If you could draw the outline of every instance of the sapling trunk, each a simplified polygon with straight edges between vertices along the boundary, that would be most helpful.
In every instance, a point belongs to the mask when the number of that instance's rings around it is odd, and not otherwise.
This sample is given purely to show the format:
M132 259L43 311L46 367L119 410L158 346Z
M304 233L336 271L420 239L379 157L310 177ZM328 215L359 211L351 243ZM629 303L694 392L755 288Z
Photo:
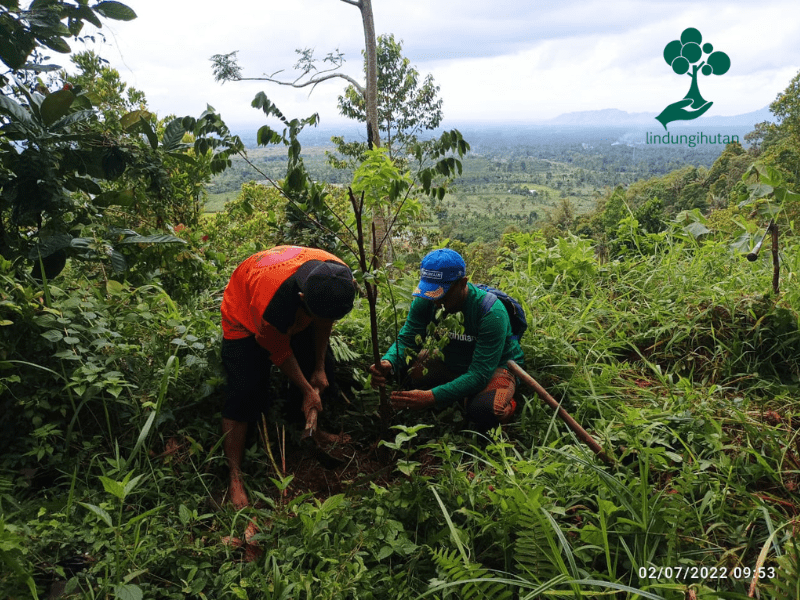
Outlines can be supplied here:
M367 261L363 223L364 192L362 192L360 202L356 200L351 188L349 188L349 195L356 221L356 237L359 266L365 276L370 272L370 266L374 266L376 258L374 223L372 232L373 250L371 261ZM381 360L381 355L379 349L377 315L377 286L365 277L364 283L369 308L371 340L374 364L379 365ZM379 408L383 429L388 428L389 418L391 413L385 386L379 386L380 403Z

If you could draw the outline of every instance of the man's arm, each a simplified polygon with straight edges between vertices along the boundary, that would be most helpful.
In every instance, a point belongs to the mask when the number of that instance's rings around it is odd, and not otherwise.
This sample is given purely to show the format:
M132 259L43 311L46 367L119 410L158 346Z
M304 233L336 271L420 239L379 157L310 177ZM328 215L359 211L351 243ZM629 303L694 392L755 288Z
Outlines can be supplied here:
M304 414L308 415L309 409L314 408L322 412L322 404L320 396L320 391L313 387L303 374L294 354L290 354L278 367L301 391L303 396L303 403L302 407Z
M313 323L315 336L315 366L309 382L320 394L328 387L329 383L325 371L325 358L333 325L333 320L327 319L315 318Z
M400 368L404 363L406 349L418 350L419 346L416 342L416 335L425 336L427 325L431 321L435 307L431 301L421 298L414 298L409 313L395 343L386 352L382 359L390 362L395 373L399 372Z

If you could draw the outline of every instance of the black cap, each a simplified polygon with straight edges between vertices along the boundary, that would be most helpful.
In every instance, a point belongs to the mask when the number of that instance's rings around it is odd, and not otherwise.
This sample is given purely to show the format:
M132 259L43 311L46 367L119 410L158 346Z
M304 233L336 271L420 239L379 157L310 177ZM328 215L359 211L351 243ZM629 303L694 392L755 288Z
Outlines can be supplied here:
M323 318L337 320L342 318L352 310L355 294L352 272L345 265L335 262L322 262L311 270L300 286L306 305L313 315Z

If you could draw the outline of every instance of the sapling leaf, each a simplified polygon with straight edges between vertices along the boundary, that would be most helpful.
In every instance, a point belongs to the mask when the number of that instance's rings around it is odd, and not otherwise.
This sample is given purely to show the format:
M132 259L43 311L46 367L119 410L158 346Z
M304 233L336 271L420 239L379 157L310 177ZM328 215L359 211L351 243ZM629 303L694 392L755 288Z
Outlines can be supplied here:
M114 480L108 477L100 476L99 478L104 487L105 491L122 500L125 496L125 491L123 483Z
M79 502L79 504L90 510L103 520L109 527L113 527L112 519L111 518L107 511L95 505L82 502Z
M118 600L142 600L143 596L143 592L139 586L133 584L115 585L115 595Z

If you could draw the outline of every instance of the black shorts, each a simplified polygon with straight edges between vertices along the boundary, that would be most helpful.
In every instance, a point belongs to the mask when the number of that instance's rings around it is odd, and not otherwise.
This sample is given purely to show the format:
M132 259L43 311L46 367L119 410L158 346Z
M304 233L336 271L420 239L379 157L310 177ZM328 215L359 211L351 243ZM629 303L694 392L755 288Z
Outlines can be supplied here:
M272 364L269 351L258 344L254 335L249 337L235 340L223 339L221 353L222 362L227 376L227 389L225 405L222 412L223 418L247 423L260 422L262 413L267 416L274 400L274 392L270 388L270 370ZM314 328L313 324L291 337L290 345L303 375L307 378L311 377L316 361ZM285 398L288 405L283 407L290 419L305 421L301 410L302 394L297 386L290 384L285 396L280 393L280 398ZM328 346L325 358L325 369L330 387L323 393L323 400L338 396L338 389L335 383L335 364L330 346Z
M221 358L227 377L226 401L222 413L223 418L243 422L258 422L261 418L261 413L266 414L271 406L270 375L271 361L269 352L257 343L254 336L232 340L222 338Z

